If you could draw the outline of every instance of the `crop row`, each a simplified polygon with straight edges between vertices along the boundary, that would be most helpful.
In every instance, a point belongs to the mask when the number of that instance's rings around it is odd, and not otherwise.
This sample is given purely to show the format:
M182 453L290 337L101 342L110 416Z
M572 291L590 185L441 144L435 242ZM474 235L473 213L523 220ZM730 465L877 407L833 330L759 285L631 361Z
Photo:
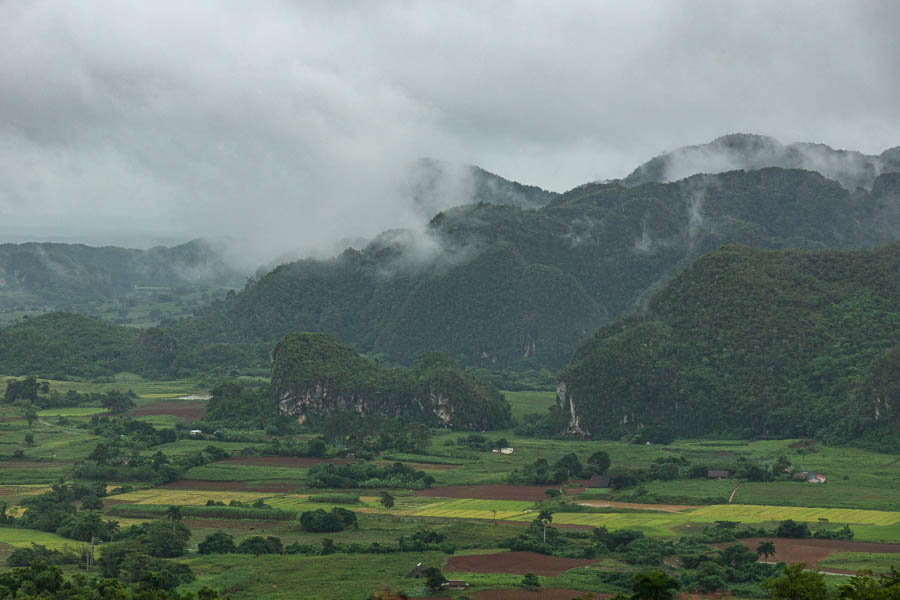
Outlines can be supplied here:
M792 519L796 521L817 522L821 520L826 520L830 522L881 525L892 525L900 522L900 512L852 509L771 506L757 505L714 505L696 509L688 513L695 517L704 517L704 520L728 520L746 522L778 521Z
M202 491L159 489L148 489L136 491L114 496L116 500L141 504L160 504L185 506L192 505L205 505L210 500L229 503L232 499L241 502L254 502L261 499L265 500L272 498L272 494L248 492L216 491Z
M292 520L296 518L295 512L273 509L258 509L241 507L219 506L195 506L189 505L182 508L182 515L186 517L223 519L287 520ZM170 505L140 504L121 504L110 507L110 514L123 517L143 518L148 517L162 517L166 515Z

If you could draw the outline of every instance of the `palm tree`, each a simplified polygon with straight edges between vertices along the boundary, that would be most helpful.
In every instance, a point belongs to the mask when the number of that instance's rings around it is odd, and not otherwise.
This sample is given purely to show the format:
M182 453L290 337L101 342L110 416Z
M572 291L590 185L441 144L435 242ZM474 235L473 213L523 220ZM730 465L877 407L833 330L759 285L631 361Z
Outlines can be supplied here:
M537 518L543 525L543 542L546 543L546 529L548 524L552 522L552 511L549 509L541 510Z
M774 556L776 553L775 547L773 542L769 540L765 540L760 542L755 551L758 559L761 556L765 557L766 562L770 556Z
M173 536L175 532L176 523L182 520L182 512L180 507L172 505L168 507L166 518L172 521L173 525Z
M680 588L680 583L665 573L658 571L654 571L651 574L641 573L636 574L632 588L633 593L632 600L674 600L675 596L675 591Z

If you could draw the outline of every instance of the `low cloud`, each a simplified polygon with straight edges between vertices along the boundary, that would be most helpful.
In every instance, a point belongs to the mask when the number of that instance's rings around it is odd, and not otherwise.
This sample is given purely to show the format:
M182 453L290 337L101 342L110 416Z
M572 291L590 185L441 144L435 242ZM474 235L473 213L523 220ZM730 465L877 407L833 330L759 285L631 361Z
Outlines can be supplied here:
M587 181L622 176L648 157L685 144L703 142L729 131L751 131L876 153L900 142L900 44L900 5L888 2L834 4L765 2L743 5L715 2L555 3L257 2L198 0L175 2L33 0L0 2L0 216L8 223L30 223L34 233L67 226L76 237L92 226L120 244L131 227L164 238L221 237L235 262L251 266L287 255L330 252L338 239L372 238L385 229L419 226L431 209L468 201L466 179L447 181L436 200L416 201L408 167L424 155L481 167L515 180L560 192Z

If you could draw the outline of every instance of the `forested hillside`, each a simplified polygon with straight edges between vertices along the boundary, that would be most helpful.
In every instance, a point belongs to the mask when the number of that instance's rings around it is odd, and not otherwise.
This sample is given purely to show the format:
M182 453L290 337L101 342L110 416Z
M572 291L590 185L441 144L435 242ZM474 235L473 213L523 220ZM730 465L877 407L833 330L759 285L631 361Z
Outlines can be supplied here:
M489 382L477 378L465 372L451 359L439 353L429 353L418 359L411 369L386 369L369 359L359 355L351 348L324 334L298 333L288 336L277 345L273 357L272 386L280 413L297 417L301 422L345 411L366 415L373 414L412 418L432 425L479 431L507 427L510 423L510 408L504 396Z
M793 437L817 435L842 440L863 435L874 441L895 440L900 420L896 371L900 333L900 242L870 250L809 252L796 250L766 251L731 245L703 257L653 296L645 313L622 318L606 326L581 345L571 363L561 372L560 396L569 419L573 414L584 431L599 437L617 437L653 425L668 427L681 436Z
M436 215L424 236L406 232L388 232L361 251L349 250L331 260L304 260L280 266L233 297L201 311L195 318L164 325L181 345L272 343L291 331L323 331L389 361L408 364L424 351L440 350L467 364L496 369L529 366L556 368L566 363L576 342L606 320L628 311L659 284L704 254L731 242L771 249L792 247L810 249L867 247L895 239L900 226L900 175L882 175L869 192L851 192L815 172L774 168L694 176L675 183L628 187L618 184L590 184L571 190L540 210L485 204L458 207Z
M206 242L195 240L172 248L160 247L142 250L113 247L94 247L78 244L44 243L0 244L0 303L36 303L48 305L65 305L93 301L109 301L132 291L137 286L183 287L187 288L232 287L242 285L246 277L227 265L219 254Z

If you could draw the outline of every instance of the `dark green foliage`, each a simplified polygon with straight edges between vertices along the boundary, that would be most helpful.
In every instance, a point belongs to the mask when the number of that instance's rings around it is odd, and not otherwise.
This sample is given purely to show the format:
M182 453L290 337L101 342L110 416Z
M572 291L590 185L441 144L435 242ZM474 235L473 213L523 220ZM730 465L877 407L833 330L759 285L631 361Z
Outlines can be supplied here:
M105 394L103 399L101 402L101 406L113 413L123 413L135 407L135 403L129 396L122 392L117 390L113 390Z
M273 354L272 389L282 412L304 418L322 418L333 440L341 444L353 427L351 414L340 415L341 421L329 421L324 417L354 409L370 414L410 418L430 424L448 426L460 429L490 429L508 426L510 419L509 406L504 396L490 383L461 370L455 361L439 353L430 353L421 357L410 370L384 369L373 361L358 354L351 348L324 334L297 333L288 336L279 343Z
M768 252L729 246L706 256L676 277L650 299L648 313L627 317L601 329L582 345L561 376L581 422L593 435L617 437L665 422L679 436L780 437L822 436L833 441L843 441L868 433L887 443L898 417L875 397L890 399L893 364L900 353L893 352L900 330L900 243L868 251L840 252ZM761 481L768 477L749 465L740 476Z
M573 452L564 456L551 466L546 459L541 458L536 460L533 464L525 466L521 469L514 469L507 477L508 483L519 484L540 485L559 484L574 478L583 477L588 477L595 472L591 466L585 467Z
M346 526L345 520L334 510L341 510L353 514L353 512L335 508L330 513L322 509L318 509L314 511L305 511L300 516L300 524L304 530L312 532L339 532L344 530Z
M521 585L526 588L530 590L535 590L541 587L540 578L536 575L532 573L526 573L523 578Z
M778 578L762 582L762 588L769 593L769 597L773 600L820 600L827 597L828 593L823 574L812 571L805 571L806 563L795 563L785 568L784 573Z
M353 463L338 465L321 462L310 468L307 474L307 486L311 488L397 488L422 489L430 486L434 482L434 478L422 471L417 471L408 466L398 462L383 467L370 463Z
M775 532L775 537L794 538L807 538L811 537L811 532L806 522L796 522L790 519L781 522Z
M11 567L26 567L37 561L41 561L45 563L55 565L76 564L80 562L80 557L73 552L66 550L63 551L50 549L42 545L32 543L31 547L16 548L7 559L7 565Z
M241 541L235 549L236 553L261 555L262 554L280 554L284 551L282 543L279 538L272 536L263 537L261 536L252 536Z
M116 540L135 540L140 543L144 551L151 556L161 558L168 558L181 556L185 553L191 534L189 529L179 521L170 523L160 520L132 526L119 532Z
M205 586L197 592L176 593L174 589L178 584L190 582L194 578L186 565L165 564L157 562L146 563L139 581L131 589L118 580L106 578L102 579L76 576L69 580L64 579L62 572L57 566L38 561L26 567L18 567L0 575L0 596L10 600L37 598L52 598L56 600L77 600L107 598L114 598L119 600L214 600L219 597L217 592Z
M199 554L229 553L235 552L235 544L232 536L219 530L218 532L208 535L203 541L198 544L198 550Z
M269 426L277 426L278 420L276 406L268 386L249 387L235 381L220 383L210 391L210 399L207 404L204 420L211 423L220 423L228 426L246 429L251 428L263 429Z

